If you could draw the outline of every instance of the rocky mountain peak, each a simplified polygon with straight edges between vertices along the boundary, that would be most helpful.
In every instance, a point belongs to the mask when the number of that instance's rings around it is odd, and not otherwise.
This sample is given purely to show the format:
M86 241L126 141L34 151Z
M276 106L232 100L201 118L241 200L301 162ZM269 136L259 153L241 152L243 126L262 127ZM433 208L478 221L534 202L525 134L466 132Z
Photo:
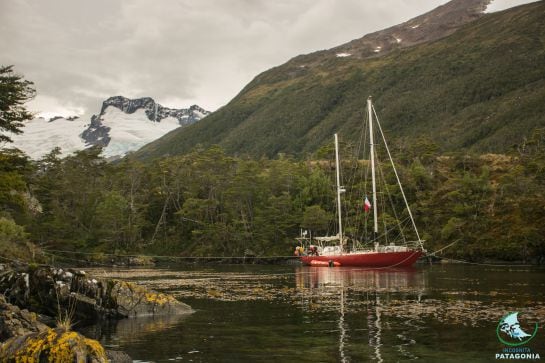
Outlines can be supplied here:
M110 106L117 108L127 114L131 114L141 109L144 110L147 116L150 121L159 122L163 119L170 116L176 118L182 126L195 122L210 113L197 105L193 105L188 109L173 109L165 107L157 103L150 97L146 97L134 99L130 99L123 96L113 96L103 102L100 113L97 117L99 118L104 115L106 109Z
M88 145L99 145L105 147L110 143L111 139L110 131L111 127L104 125L104 118L107 112L108 108L112 107L117 109L126 114L132 114L139 110L143 110L148 120L159 123L163 120L169 117L176 119L180 126L186 126L194 123L211 113L196 105L194 105L186 109L174 109L162 106L150 97L145 97L134 99L130 99L123 96L113 96L104 101L99 114L92 116L89 128L84 131L81 136Z

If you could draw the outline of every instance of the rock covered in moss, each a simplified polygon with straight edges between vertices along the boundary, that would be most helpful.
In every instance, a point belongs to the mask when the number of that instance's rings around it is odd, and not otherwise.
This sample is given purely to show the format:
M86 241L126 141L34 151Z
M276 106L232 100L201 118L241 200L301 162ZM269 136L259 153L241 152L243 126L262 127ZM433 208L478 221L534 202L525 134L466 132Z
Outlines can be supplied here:
M23 336L11 338L3 344L0 350L0 361L13 363L26 362L77 362L104 363L109 362L105 351L98 341L87 338L76 332L58 328L56 329L51 329L38 333L31 333Z
M118 313L125 316L145 316L154 315L177 314L184 314L192 311L189 306L176 300L173 296L153 291L134 283L117 280L110 280L112 287L109 296L116 301Z
M49 328L38 320L38 315L25 309L22 310L18 307L10 304L6 302L4 296L0 294L0 341L4 341L10 338L23 335L32 332L40 332L45 331Z
M187 305L178 301L171 296L153 291L133 283L110 279L98 279L88 275L85 271L70 269L66 270L49 266L20 266L12 269L6 267L0 275L0 291L3 291L8 301L19 306L48 315L57 316L59 307L65 311L70 308L73 320L80 322L92 322L100 319L117 318L123 318L131 316L191 313L192 309Z

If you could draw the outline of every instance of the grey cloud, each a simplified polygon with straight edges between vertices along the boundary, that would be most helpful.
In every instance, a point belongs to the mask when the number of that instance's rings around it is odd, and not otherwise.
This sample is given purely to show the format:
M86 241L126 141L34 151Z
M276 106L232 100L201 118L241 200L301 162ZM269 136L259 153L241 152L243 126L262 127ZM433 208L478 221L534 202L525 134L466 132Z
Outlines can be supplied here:
M32 0L0 1L0 42L5 50L0 64L14 64L17 70L36 83L39 98L31 106L42 111L60 110L64 107L66 113L81 109L90 114L97 111L103 98L114 95L124 95L129 97L150 96L164 103L178 103L180 107L195 103L209 109L215 109L228 102L256 75L297 55L335 46L362 36L366 33L399 23L446 2L441 0L384 0L377 2L366 0L280 0L276 1L256 0L189 0L167 1L139 0L126 1L116 0L60 0L54 1Z

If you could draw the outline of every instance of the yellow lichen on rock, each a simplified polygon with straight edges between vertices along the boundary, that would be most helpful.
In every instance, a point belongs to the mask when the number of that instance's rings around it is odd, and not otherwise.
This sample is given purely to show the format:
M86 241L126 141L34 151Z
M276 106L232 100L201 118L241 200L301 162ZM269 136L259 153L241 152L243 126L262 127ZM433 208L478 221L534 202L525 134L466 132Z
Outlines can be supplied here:
M86 346L90 349L90 353L96 356L101 357L106 357L106 353L104 347L96 340L88 338L84 338L84 342Z
M149 293L149 292L145 294L146 300L147 302L156 304L161 306L167 303L174 301L175 299L174 297L160 293Z
M99 363L108 362L105 351L98 341L91 339L85 337L76 332L57 329L50 329L46 332L29 334L25 337L13 338L4 343L0 350L0 361L3 363L37 363L46 361L51 363L80 362L94 362Z

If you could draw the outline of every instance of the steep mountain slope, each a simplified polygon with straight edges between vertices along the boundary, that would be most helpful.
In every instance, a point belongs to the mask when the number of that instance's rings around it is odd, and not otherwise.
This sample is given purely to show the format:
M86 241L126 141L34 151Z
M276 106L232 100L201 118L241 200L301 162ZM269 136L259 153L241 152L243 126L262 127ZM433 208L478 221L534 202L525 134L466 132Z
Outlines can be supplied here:
M128 152L133 151L175 129L195 123L210 113L196 105L186 109L172 109L161 106L149 97L137 99L129 99L121 96L117 96L104 100L100 113L91 117L91 122L77 117L55 117L48 120L41 118L36 118L26 123L22 134L9 136L14 140L13 146L22 150L34 159L38 159L56 147L60 147L64 155L96 145L103 146L105 157L119 157L124 155Z
M197 124L189 127L183 132L174 131L138 151L137 157L150 158L187 152L196 145L218 144L231 153L246 153L256 156L264 155L273 156L280 152L299 155L314 151L328 141L334 132L340 132L344 139L356 139L367 95L372 95L386 132L398 141L409 140L422 136L432 138L444 151L466 149L482 152L505 151L536 127L545 125L545 3L541 1L494 14L481 14L487 2L472 0L455 0L427 14L416 22L410 21L401 26L383 30L384 37L374 34L333 49L295 58L285 64L260 74L227 105ZM441 13L442 21L456 26L450 27L432 26L436 34L403 49L403 37L410 38L396 31L420 24L416 29L424 30L432 22L434 11ZM369 49L377 49L373 39L384 39L393 33L402 41L380 46L382 55L369 55ZM450 17L443 13L449 8Z

